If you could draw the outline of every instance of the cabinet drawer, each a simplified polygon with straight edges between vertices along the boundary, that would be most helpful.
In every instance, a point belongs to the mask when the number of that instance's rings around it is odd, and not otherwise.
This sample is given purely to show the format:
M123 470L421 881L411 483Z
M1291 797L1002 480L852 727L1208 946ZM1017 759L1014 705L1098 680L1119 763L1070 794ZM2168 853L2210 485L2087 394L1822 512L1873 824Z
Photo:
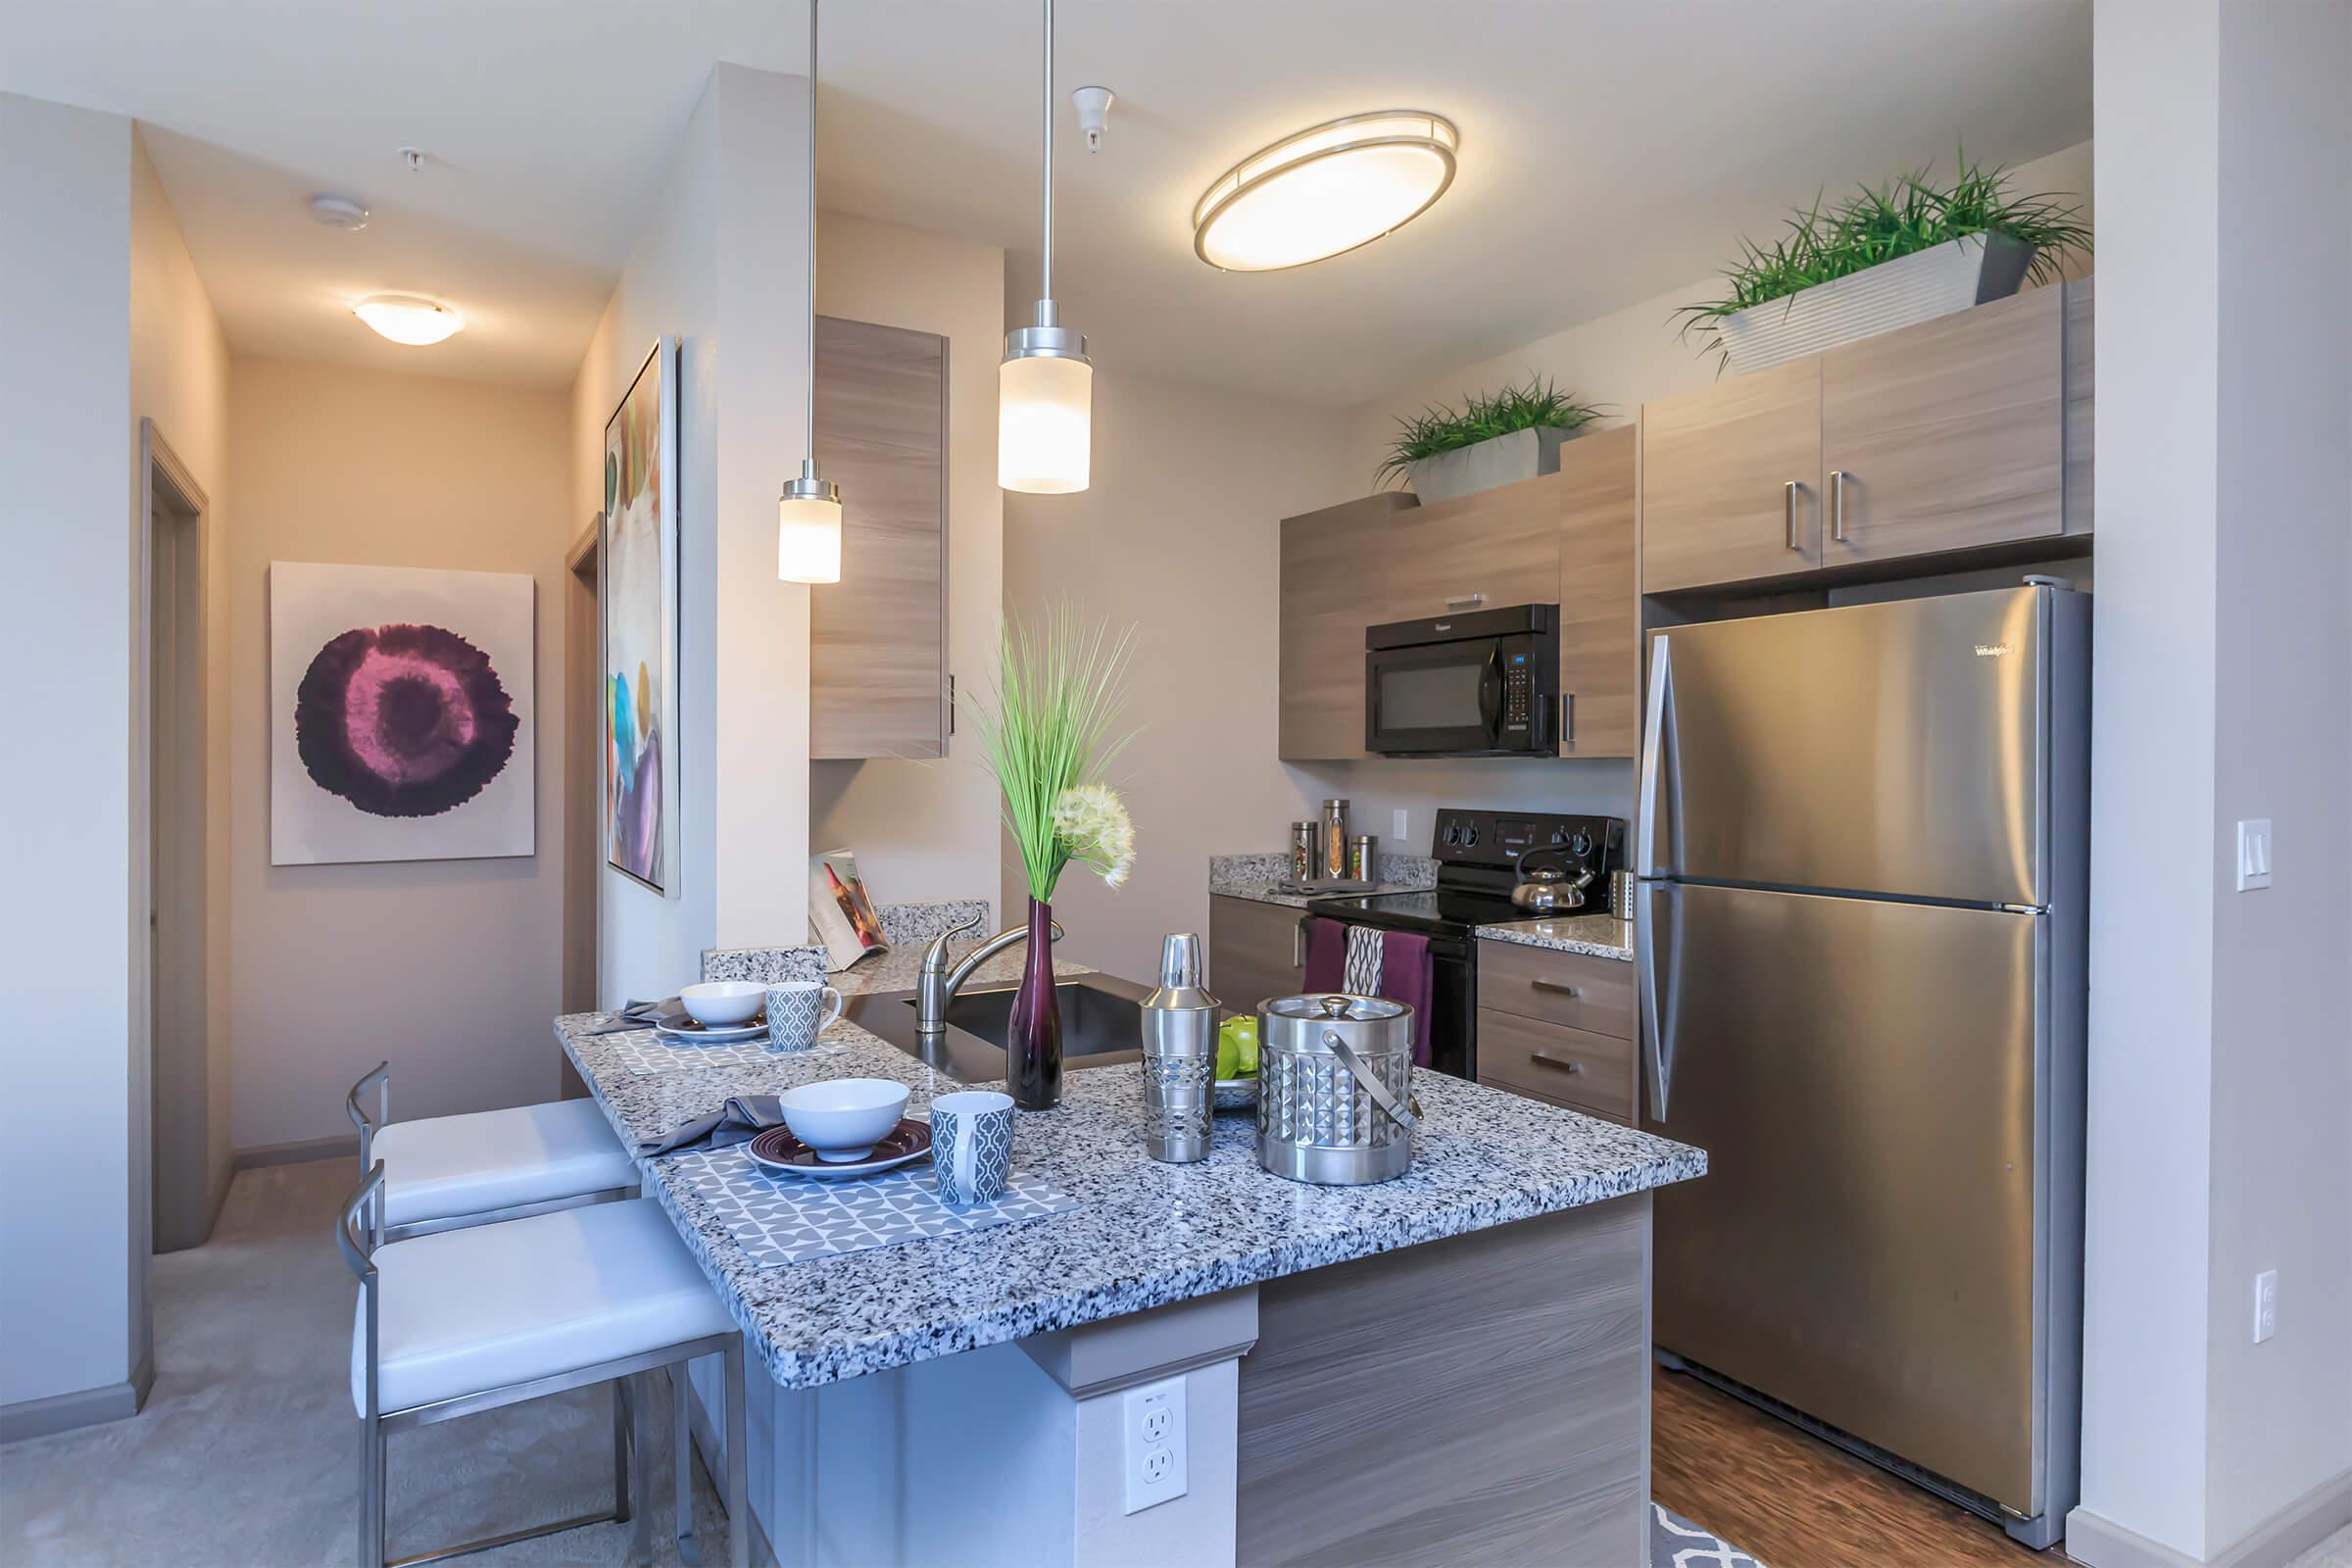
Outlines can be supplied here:
M1485 939L1479 951L1478 1006L1603 1035L1630 1039L1635 1033L1634 990L1630 964L1615 960Z
M1636 1105L1635 1047L1630 1041L1481 1008L1477 1015L1477 1069L1479 1081L1630 1122Z

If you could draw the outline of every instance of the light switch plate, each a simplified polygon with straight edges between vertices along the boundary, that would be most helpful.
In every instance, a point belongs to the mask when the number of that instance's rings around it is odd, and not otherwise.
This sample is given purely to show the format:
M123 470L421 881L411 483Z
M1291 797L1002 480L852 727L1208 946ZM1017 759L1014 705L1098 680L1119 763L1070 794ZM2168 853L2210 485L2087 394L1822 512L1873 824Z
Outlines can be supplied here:
M2241 892L2269 888L2272 884L2272 823L2270 819L2240 819L2237 824L2236 890Z
M1393 839L1400 852L1409 842L1409 816L1406 808L1395 808L1393 812L1392 835Z

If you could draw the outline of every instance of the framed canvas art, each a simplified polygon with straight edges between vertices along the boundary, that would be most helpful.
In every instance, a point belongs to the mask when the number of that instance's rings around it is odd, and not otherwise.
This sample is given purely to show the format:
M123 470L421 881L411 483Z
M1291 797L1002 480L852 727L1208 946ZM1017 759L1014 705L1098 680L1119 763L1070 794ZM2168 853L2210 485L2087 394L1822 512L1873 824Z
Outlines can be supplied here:
M275 562L270 566L270 770L271 864L528 857L535 852L534 578L520 574Z
M604 457L603 628L604 800L609 863L658 894L674 895L678 822L676 650L678 588L676 340L661 338L607 425Z

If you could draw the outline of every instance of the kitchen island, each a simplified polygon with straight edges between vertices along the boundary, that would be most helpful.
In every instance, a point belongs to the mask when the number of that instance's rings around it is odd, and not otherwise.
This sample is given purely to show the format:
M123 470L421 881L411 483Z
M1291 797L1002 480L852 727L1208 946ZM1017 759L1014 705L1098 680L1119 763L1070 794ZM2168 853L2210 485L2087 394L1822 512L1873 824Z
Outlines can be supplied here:
M1436 1074L1415 1076L1425 1125L1410 1173L1371 1188L1302 1187L1258 1169L1250 1116L1221 1116L1210 1159L1179 1167L1144 1155L1138 1067L1117 1061L1069 1070L1061 1108L1018 1117L1015 1167L1078 1200L1073 1210L1020 1223L773 1268L757 1267L704 1196L663 1158L642 1162L645 1188L675 1220L750 1343L753 1507L780 1562L1199 1562L1526 1560L1532 1551L1639 1563L1646 1494L1648 1191L1704 1172L1704 1155L1682 1145ZM599 1028L609 1014L559 1018L562 1046L624 1142L652 1138L739 1095L852 1074L906 1082L912 1116L960 1084L846 1019L825 1036L837 1053L639 1075ZM1121 1394L1173 1379L1182 1386L1189 1431L1187 1494L1132 1515L1122 1512ZM1011 954L969 988L1009 980ZM900 1003L861 980L871 1006Z

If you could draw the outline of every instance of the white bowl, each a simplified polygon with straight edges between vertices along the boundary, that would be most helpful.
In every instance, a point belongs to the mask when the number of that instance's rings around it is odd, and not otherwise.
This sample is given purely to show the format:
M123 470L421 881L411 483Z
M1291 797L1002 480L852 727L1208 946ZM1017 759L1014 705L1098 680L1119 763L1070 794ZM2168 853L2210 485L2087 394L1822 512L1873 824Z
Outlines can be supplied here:
M727 1027L749 1023L760 1011L766 988L760 982L723 981L695 984L683 988L679 995L681 1003L691 1016L707 1027Z
M822 1160L836 1163L860 1159L898 1124L909 1095L908 1087L898 1082L871 1078L839 1078L818 1081L790 1090L779 1096L782 1113L789 1129Z

